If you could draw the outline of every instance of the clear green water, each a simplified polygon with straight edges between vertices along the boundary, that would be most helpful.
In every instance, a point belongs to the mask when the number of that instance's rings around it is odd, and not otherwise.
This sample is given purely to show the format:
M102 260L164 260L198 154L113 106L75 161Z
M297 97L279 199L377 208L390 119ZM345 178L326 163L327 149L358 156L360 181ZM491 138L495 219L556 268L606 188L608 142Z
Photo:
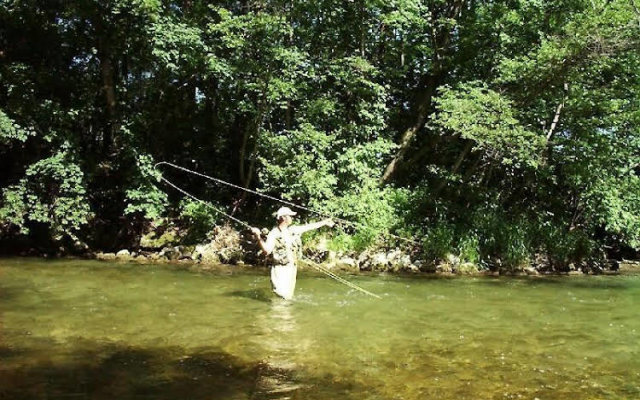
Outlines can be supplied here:
M286 303L271 297L266 269L237 269L222 267L206 272L168 266L136 266L83 261L7 260L0 260L0 399L469 399L640 399L640 275L538 278L455 278L372 276L349 277L354 282L383 297L383 301L367 297L322 276L302 271L294 302Z

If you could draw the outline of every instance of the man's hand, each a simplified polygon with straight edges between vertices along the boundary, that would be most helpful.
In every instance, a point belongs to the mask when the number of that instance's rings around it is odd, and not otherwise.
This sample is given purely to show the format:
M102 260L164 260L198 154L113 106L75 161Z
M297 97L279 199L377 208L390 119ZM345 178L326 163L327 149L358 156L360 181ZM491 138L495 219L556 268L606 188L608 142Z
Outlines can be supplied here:
M260 239L262 234L260 229L255 227L252 227L250 230L257 239Z

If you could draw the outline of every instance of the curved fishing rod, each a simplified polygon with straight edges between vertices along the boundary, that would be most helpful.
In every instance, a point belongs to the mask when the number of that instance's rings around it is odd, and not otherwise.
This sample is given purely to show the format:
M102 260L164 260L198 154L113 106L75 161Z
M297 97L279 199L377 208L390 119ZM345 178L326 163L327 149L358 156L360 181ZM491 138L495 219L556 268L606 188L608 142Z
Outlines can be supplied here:
M360 287L359 286L340 277L331 271L310 260L300 258L301 261L319 271L339 282L349 287L367 295L380 299L381 297ZM231 220L246 228L251 229L252 226L245 222L232 216L210 204L210 203L200 199L184 190L167 179L163 177L159 179L172 187L184 195L225 216Z
M265 198L279 202L290 206L299 209L324 217L328 217L333 219L338 222L351 226L357 229L365 229L368 227L359 223L355 223L332 215L314 210L283 199L265 194L227 182L223 180L209 176L169 162L162 161L155 164L153 168L156 169L161 165L166 165L176 169L196 175L215 182L224 185L237 189ZM384 235L410 243L416 245L422 245L419 242L406 238L385 232Z

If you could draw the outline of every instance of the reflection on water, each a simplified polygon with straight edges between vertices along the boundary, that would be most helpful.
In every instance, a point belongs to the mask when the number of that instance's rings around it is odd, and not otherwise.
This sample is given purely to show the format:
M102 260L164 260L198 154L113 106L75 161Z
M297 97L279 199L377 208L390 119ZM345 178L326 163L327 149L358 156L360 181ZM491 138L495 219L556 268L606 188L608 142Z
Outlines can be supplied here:
M385 277L352 277L366 289L383 295L384 300L374 300L319 276L301 274L294 302L286 302L272 295L266 270L220 268L211 274L168 267L133 266L77 261L0 260L0 399L90 398L229 399L522 399L640 399L640 321L636 316L640 301L640 276L503 279L468 278L448 279Z
M290 372L295 371L298 367L295 356L297 352L304 351L306 339L300 334L293 310L294 302L272 297L267 312L257 315L256 320L257 324L262 330L262 334L258 337L265 352L266 357L263 363L264 368L260 369L256 381L256 393L262 397L275 398L290 398L289 396L304 387Z

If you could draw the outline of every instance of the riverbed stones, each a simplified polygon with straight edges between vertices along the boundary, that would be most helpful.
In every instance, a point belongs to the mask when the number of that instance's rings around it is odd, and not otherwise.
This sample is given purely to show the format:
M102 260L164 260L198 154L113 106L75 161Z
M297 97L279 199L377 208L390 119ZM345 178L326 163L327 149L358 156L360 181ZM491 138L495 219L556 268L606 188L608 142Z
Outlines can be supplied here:
M390 262L392 271L396 272L405 271L414 271L418 268L414 266L409 255L403 253L399 250L397 250Z
M359 269L358 265L356 260L350 257L342 257L344 258L337 259L333 264L335 268L340 270L353 272L357 272Z
M131 254L128 250L124 249L122 250L121 250L116 253L116 257L129 257Z
M524 271L527 275L534 276L539 275L539 273L535 268L531 267L526 267L524 270Z
M460 265L461 261L459 257L453 254L450 253L445 256L445 262L450 265L453 270L455 270Z
M622 260L622 261L619 265L619 271L624 272L631 272L640 271L640 263L639 261L627 260Z
M117 261L127 262L133 260L133 257L130 251L126 249L124 249L117 252L115 257Z
M366 251L362 251L364 252L360 253L357 259L357 263L359 267L360 270L366 271L371 269L371 267L369 263L368 262L370 256L368 252Z
M420 267L419 267L413 263L410 256L398 249L395 249L389 252L374 252L372 253L365 251L359 254L357 260L354 259L360 270L365 271L388 271L397 272L404 271L415 272L420 271Z
M148 259L150 262L159 263L163 263L167 261L167 259L159 254L159 253L154 252L148 255Z
M98 260L111 261L115 260L116 258L116 254L114 253L108 253L98 252L97 254L96 252L96 257Z
M233 247L231 248L224 248L219 251L219 257L222 262L228 264L236 264L237 262L242 260L243 256L243 252L241 248L237 247Z
M454 271L455 272L460 274L469 275L475 274L479 272L478 266L476 264L468 262L462 262L464 263L460 263L457 267L453 269Z
M216 263L236 264L240 261L245 261L244 257L247 252L243 246L244 242L240 233L229 226L216 227L211 233L212 240L204 246L196 246L196 251L202 263L207 263L211 264Z
M178 260L180 256L180 252L178 248L179 247L164 247L159 253L159 257L164 257L171 261L176 261Z
M194 251L194 256L204 264L219 264L220 262L216 249L210 243L203 245L197 245Z
M371 265L371 270L378 271L385 271L389 265L390 263L387 254L380 252L373 254L369 261Z
M435 271L437 273L445 274L449 274L453 273L453 269L451 265L451 264L444 262L437 264Z

